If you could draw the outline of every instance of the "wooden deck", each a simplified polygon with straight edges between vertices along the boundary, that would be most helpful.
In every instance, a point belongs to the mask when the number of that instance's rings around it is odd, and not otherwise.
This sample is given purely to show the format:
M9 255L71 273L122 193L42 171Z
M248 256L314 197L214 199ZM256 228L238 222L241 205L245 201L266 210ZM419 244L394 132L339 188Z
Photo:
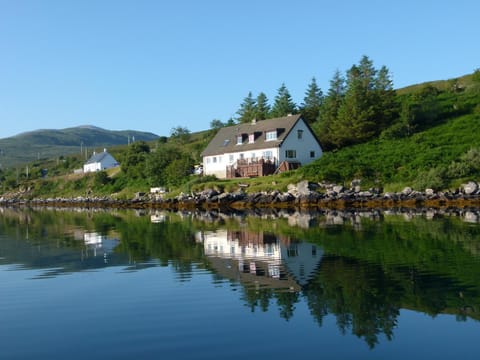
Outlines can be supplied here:
M265 159L261 158L259 159L244 159L238 160L236 164L227 166L227 170L226 172L227 178L246 177L254 177L270 175L274 173L276 169L275 160Z

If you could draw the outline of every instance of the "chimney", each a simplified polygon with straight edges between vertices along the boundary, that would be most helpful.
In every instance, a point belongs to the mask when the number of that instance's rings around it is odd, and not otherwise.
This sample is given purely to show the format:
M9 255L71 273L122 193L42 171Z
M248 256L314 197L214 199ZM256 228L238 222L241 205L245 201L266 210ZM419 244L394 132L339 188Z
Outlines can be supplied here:
M253 118L251 122L252 125L255 125L257 123L257 119L255 118Z

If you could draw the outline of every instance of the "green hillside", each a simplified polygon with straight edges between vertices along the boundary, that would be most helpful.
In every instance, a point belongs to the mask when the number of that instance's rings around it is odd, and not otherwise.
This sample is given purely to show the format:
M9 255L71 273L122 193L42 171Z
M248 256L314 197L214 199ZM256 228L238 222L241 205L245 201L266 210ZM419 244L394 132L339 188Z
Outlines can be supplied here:
M76 127L57 130L52 129L38 130L27 132L8 138L0 139L0 160L1 168L7 168L23 164L42 159L51 159L82 152L91 154L94 149L100 150L105 147L109 147L114 145L127 144L131 139L148 141L157 140L158 136L152 133L129 130L119 131L113 131L91 126L80 126Z
M305 104L299 107L292 103L284 111L295 109L303 113L322 144L324 155L316 161L297 170L271 176L246 179L219 180L214 177L192 175L193 166L201 162L200 155L219 128L241 122L241 118L231 119L227 123L217 120L211 122L211 129L191 134L187 128L178 127L172 130L171 136L157 138L152 133L145 139L137 132L109 132L102 129L85 127L52 131L36 131L0 141L1 150L6 149L5 143L21 154L30 166L0 170L0 181L3 192L14 192L18 189L29 189L28 197L95 195L130 199L136 191L146 192L152 186L162 186L169 189L171 195L212 188L234 191L239 189L240 183L248 185L246 191L252 192L277 190L286 191L288 184L304 179L318 182L323 181L348 184L352 179L360 179L363 190L373 187L389 191L397 191L408 185L420 191L430 188L437 190L458 188L461 183L472 180L480 181L480 70L460 78L426 83L393 90L387 71L383 67L378 71L373 69L368 58L364 58L348 72L346 82L338 73L327 95L322 96L312 83L312 100L309 107ZM114 172L72 175L74 169L81 167L86 158L79 150L107 147L122 166ZM249 99L241 107L244 111L248 103L250 113L258 110ZM57 151L54 156L45 153L48 149ZM2 163L9 155L5 152L1 156ZM36 158L43 148L40 158L49 158L49 161ZM127 144L129 135L136 140ZM368 78L363 74L379 74ZM340 81L346 84L335 87Z

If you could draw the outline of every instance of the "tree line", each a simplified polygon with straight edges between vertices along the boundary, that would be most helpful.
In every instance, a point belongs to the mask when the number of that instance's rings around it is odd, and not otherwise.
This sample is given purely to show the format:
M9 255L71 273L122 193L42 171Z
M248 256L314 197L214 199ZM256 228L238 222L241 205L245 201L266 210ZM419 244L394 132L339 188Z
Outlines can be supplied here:
M300 113L311 126L325 150L334 150L361 143L380 137L388 139L406 137L436 124L437 119L464 114L472 111L470 104L459 105L446 102L442 108L441 90L431 85L424 85L417 90L398 95L393 86L393 82L389 69L384 65L376 69L369 56L363 56L357 64L353 64L345 73L337 70L330 81L328 91L324 93L314 77L308 85L302 103L297 106L284 82L278 90L271 106L265 92L261 92L255 97L250 91L241 103L235 117L225 122L214 120L210 124L212 129L236 124L249 122L253 119L260 120ZM455 79L448 82L448 93L462 93L464 89ZM480 69L473 73L472 79L476 85L477 93L480 86Z

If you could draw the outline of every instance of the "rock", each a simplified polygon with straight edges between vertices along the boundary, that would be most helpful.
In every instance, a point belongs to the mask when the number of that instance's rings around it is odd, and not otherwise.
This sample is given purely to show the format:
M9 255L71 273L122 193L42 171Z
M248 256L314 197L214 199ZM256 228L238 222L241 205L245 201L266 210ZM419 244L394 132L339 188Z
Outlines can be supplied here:
M361 184L361 180L359 179L353 179L350 184L350 187L353 189L358 186L358 188Z
M427 196L431 196L435 194L435 191L433 189L429 188L427 188L426 190L425 188L425 193Z
M310 186L310 182L306 180L298 183L297 184L296 189L297 187L298 196L310 195L312 189Z
M334 186L332 190L338 194L344 191L345 190L343 186L341 185L338 185Z
M464 194L469 195L474 194L478 189L479 188L477 183L472 181L471 181L466 184L462 184L462 186Z
M406 195L407 195L407 196L411 194L413 190L412 189L411 187L405 187L401 192L401 194Z

